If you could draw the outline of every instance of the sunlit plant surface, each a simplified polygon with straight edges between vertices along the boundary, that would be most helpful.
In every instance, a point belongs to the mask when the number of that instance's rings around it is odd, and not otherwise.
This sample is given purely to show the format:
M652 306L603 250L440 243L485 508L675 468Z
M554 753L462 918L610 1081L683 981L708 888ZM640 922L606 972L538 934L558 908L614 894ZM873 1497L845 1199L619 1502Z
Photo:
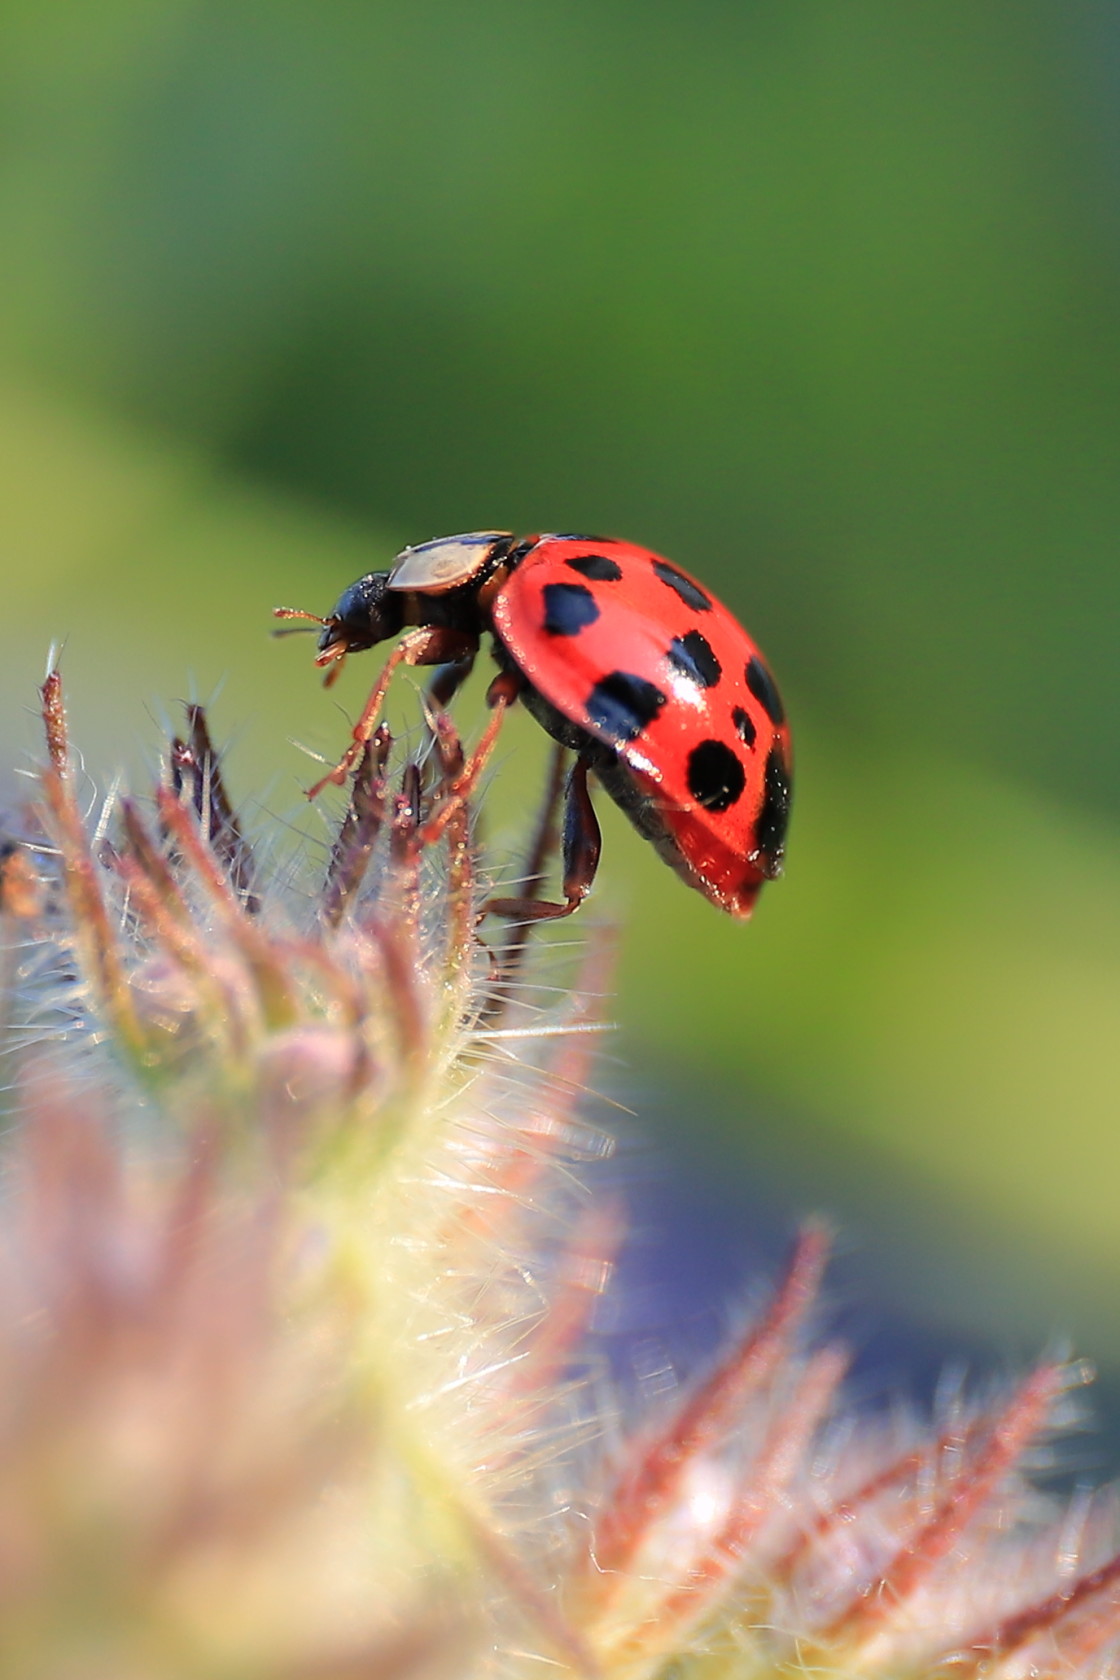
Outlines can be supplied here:
M609 1145L582 1117L608 964L593 932L570 985L545 984L521 933L478 918L484 904L457 736L446 720L414 755L399 754L383 728L367 747L327 853L292 864L278 836L245 832L228 797L203 713L194 707L152 793L94 798L72 752L57 672L43 688L46 764L7 823L0 880L10 1121L0 1273L0 1674L140 1680L180 1677L632 1676L636 1680L806 1672L983 1676L1110 1674L1120 1646L1120 1576L1112 1495L1051 1502L1028 1479L1047 1433L1066 1419L1081 1368L1045 1363L1010 1391L944 1398L932 1427L909 1416L863 1418L843 1400L845 1355L813 1326L828 1242L810 1227L757 1313L710 1365L643 1405L602 1369L589 1329L623 1233L581 1181L581 1165ZM546 809L519 890L538 891L550 832Z

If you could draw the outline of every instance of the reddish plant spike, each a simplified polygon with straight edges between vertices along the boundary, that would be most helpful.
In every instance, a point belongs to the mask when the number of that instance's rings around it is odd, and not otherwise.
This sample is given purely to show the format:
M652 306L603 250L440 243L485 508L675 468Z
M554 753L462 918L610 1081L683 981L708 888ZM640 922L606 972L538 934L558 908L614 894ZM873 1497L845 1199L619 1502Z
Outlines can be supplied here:
M112 867L128 890L130 911L148 936L159 944L189 974L204 995L209 991L211 963L204 945L191 925L183 922L176 913L174 902L168 902L152 878L135 856L125 854L114 857Z
M42 713L49 758L53 769L61 776L69 775L69 745L61 677L56 669L49 672L40 690Z
M365 930L376 942L385 970L385 992L394 1014L396 1026L395 1043L400 1053L400 1060L407 1084L420 1084L424 1078L426 1049L429 1041L428 1020L419 991L415 946L413 938L414 928L407 929L403 917L394 917L370 923Z
M559 1277L553 1281L548 1308L531 1341L528 1362L511 1367L511 1388L514 1394L541 1393L556 1385L574 1350L582 1345L595 1305L599 1299L619 1248L624 1226L623 1209L618 1203L590 1208L582 1216L562 1256Z
M120 802L121 825L128 852L158 895L166 910L176 921L186 924L190 922L190 914L177 880L165 856L152 839L133 800L125 796Z
M597 1012L595 1000L604 994L616 955L614 940L600 928L590 940L573 993L580 1003L571 1033L558 1040L560 1048L546 1069L539 1110L532 1107L519 1127L510 1131L510 1146L491 1156L486 1173L486 1184L495 1193L477 1206L466 1205L456 1217L456 1225L484 1234L505 1248L513 1245L515 1224L532 1214L531 1188L546 1170L562 1141L577 1101L587 1095L587 1080L593 1055L593 1038L578 1029ZM486 1011L481 1018L490 1024L494 1017Z
M402 930L415 945L418 938L421 909L421 855L425 843L419 827L421 808L421 781L419 767L411 761L405 765L401 776L400 789L393 799L393 813L389 831L389 852L392 888L397 914Z
M467 973L469 956L475 937L474 867L471 842L470 812L465 802L447 823L444 835L448 869L446 904L445 971L448 976ZM440 738L441 755L446 754L449 765L462 764L462 753L453 727ZM451 1008L458 1011L463 1001L458 988L452 988L448 1001Z
M998 1488L1000 1482L1044 1427L1048 1414L1065 1385L1065 1370L1059 1365L1041 1366L1020 1388L990 1426L966 1475L956 1475L930 1519L902 1546L878 1578L820 1635L822 1641L858 1647L889 1621L923 1584Z
M168 787L157 789L157 808L164 830L202 888L246 962L268 1021L273 1028L292 1023L296 1014L292 980L277 949L259 928L200 834L194 816Z
M962 1432L958 1429L942 1435L930 1446L905 1453L823 1511L798 1536L774 1566L775 1576L790 1579L810 1552L836 1531L852 1522L878 1498L893 1488L899 1488L927 1464L942 1459L951 1448L957 1449L957 1472L951 1481L968 1474L969 1450L983 1432L986 1420L974 1419Z
M444 836L448 857L447 914L445 948L445 972L450 976L467 972L469 956L475 939L474 871L468 815L465 807L448 823ZM463 1001L460 993L453 992L451 1006L458 1009Z
M781 874L791 795L792 746L785 711L772 675L757 645L724 606L694 578L655 553L628 542L587 537L478 532L443 538L403 551L389 569L359 578L340 598L321 626L316 663L336 675L347 655L396 639L341 758L310 792L344 781L373 728L396 665L445 664L431 692L444 705L465 678L484 634L492 634L501 683L520 693L528 710L559 744L576 752L576 769L569 784L563 903L551 903L534 894L488 902L490 913L527 920L571 915L591 889L599 858L598 830L585 784L589 771L681 878L728 914L749 917L763 883ZM499 727L497 718L429 821L425 839L439 837L454 801L467 797Z
M782 1414L760 1456L760 1464L752 1467L714 1547L707 1567L710 1578L719 1579L728 1571L722 1566L729 1561L733 1567L754 1538L767 1514L774 1511L783 1490L803 1461L808 1445L819 1427L848 1369L849 1357L842 1349L829 1347L811 1358L792 1398L782 1407Z
M539 1579L498 1532L491 1521L477 1513L463 1502L459 1509L459 1515L482 1556L521 1608L549 1638L565 1660L565 1666L581 1680L601 1680L601 1670L592 1651L576 1624L566 1617L555 1593L542 1589Z
M346 813L333 846L321 899L321 916L327 926L337 926L362 883L384 820L385 794L385 768L392 741L389 731L383 724L366 745L354 777Z
M1108 1576L1095 1586L1093 1593L1078 1602L1077 1608L1085 1614L1071 1627L1063 1620L1058 1621L1055 1630L1063 1661L1070 1673L1079 1673L1120 1631L1120 1607L1113 1601L1104 1612L1094 1602L1102 1592L1114 1587L1120 1579L1120 1558L1099 1574ZM1110 1672L1116 1672L1114 1663Z
M590 1553L599 1578L622 1571L641 1545L661 1510L673 1499L683 1475L700 1450L713 1445L732 1423L746 1396L766 1384L784 1359L792 1336L816 1298L827 1257L828 1239L822 1228L814 1226L802 1231L785 1277L766 1315L644 1447L633 1464L622 1473L594 1534Z
M138 1015L122 962L114 926L101 891L99 876L74 793L61 680L57 671L50 672L41 690L43 718L51 766L42 773L41 784L44 799L43 826L57 847L63 861L63 883L71 911L75 942L80 950L82 970L95 982L99 1004L112 1020L124 1046L140 1060L147 1052L146 1036Z
M220 758L211 738L204 708L194 702L186 707L190 735L177 770L182 781L190 780L189 793L207 841L216 858L222 863L249 913L259 914L260 902L252 890L254 860L225 787Z
M757 1460L749 1466L742 1486L718 1535L690 1567L687 1583L665 1595L650 1629L660 1638L682 1621L692 1622L706 1615L729 1581L741 1571L743 1556L769 1515L780 1508L781 1496L804 1459L807 1447L827 1412L848 1365L848 1356L839 1349L827 1348L810 1360L789 1402L784 1405Z
M953 1674L967 1680L969 1676L990 1673L994 1665L1027 1649L1040 1635L1054 1635L1071 1672L1115 1634L1120 1626L1120 1604L1113 1604L1111 1614L1101 1615L1098 1610L1091 1625L1077 1629L1078 1615L1120 1582L1120 1554L1051 1595L1008 1618L991 1631L974 1638L952 1658Z

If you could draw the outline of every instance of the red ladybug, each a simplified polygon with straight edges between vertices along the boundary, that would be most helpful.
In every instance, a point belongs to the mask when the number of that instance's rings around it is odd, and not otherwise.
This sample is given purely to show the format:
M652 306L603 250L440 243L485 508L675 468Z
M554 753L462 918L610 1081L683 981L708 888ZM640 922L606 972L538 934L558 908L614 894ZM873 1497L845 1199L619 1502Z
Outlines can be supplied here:
M312 792L331 781L342 782L371 736L392 671L399 663L446 666L432 685L436 701L444 706L469 673L483 633L489 631L500 672L487 696L496 713L456 788L465 792L485 762L505 709L518 697L554 739L578 755L568 782L563 833L564 903L497 899L489 909L534 918L570 915L593 885L601 839L586 784L589 770L681 878L731 915L749 917L762 883L781 873L791 794L791 739L778 689L756 645L725 607L678 566L635 544L580 536L478 532L438 539L402 551L389 570L367 574L348 588L322 624L317 661L332 681L345 657L413 628L394 648L354 730L352 744L338 765ZM289 609L276 609L278 617L309 617Z

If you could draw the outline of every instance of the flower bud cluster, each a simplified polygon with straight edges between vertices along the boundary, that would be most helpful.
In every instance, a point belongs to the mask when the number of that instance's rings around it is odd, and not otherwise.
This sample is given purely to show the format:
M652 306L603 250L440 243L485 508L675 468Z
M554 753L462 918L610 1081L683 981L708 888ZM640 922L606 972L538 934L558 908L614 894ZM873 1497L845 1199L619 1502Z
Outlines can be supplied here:
M579 1164L609 1145L577 1112L589 1074L604 956L594 938L574 986L545 1010L522 970L525 936L480 924L470 806L454 792L462 757L450 720L439 717L422 751L401 762L384 727L364 748L318 886L299 897L272 882L229 799L203 711L194 706L152 796L83 811L57 673L43 692L48 762L0 850L0 951L9 1113L0 1278L0 1675L63 1680L412 1680L427 1676L741 1677L811 1670L847 1675L1106 1675L1120 1649L1120 1577L1108 1494L1065 1508L1045 1502L1025 1475L1032 1450L1064 1417L1081 1370L1046 1363L1008 1394L945 1405L935 1427L852 1418L838 1401L846 1357L812 1327L828 1242L807 1228L768 1304L704 1372L638 1416L612 1392L595 1353L594 1318L622 1232L580 1183ZM547 810L528 871L535 882L548 849Z

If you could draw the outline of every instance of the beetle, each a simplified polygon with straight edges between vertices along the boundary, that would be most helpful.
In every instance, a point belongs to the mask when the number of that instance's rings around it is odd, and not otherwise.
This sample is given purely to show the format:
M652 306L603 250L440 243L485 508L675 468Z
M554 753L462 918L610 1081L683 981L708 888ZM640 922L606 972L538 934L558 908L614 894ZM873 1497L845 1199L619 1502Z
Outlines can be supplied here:
M791 739L785 711L774 677L755 643L726 607L689 573L644 547L619 540L562 534L525 536L488 530L439 538L403 550L388 569L367 573L346 589L325 619L288 608L274 609L280 618L310 618L321 626L316 661L332 683L347 656L398 637L338 763L310 792L345 780L371 736L393 672L399 664L442 666L431 687L433 702L444 708L470 672L483 635L489 632L499 670L486 696L495 715L453 788L455 799L469 792L493 745L505 711L519 698L553 739L576 754L566 787L563 827L563 903L497 898L486 908L503 915L537 919L568 916L585 900L595 878L602 842L587 783L592 773L641 834L686 882L731 916L749 917L763 883L781 874L791 796Z

